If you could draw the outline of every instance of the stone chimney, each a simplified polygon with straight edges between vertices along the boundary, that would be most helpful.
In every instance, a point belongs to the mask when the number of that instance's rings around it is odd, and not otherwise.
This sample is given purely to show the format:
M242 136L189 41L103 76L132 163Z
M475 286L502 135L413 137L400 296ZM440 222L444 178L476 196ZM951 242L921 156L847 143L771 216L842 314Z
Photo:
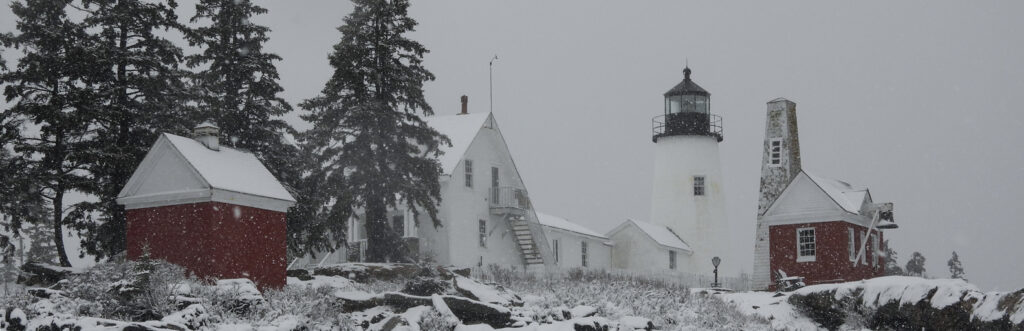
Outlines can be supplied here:
M464 115L468 114L468 98L466 95L462 95L464 96L461 96L461 111L458 115Z
M219 151L219 127L209 121L205 121L193 128L193 139L201 143L208 148L215 151Z

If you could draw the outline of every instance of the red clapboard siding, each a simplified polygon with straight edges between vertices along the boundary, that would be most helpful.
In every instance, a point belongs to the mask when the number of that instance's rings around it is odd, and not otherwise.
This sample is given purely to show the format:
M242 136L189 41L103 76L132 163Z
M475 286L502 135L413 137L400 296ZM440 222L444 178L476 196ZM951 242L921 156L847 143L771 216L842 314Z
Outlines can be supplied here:
M197 203L127 210L127 253L129 259L137 259L142 253L143 247L148 245L152 257L162 259L182 266L199 277L232 278L249 278L263 288L282 288L286 282L286 213L216 202Z
M885 258L880 256L878 265L872 266L871 262L874 254L869 247L866 257L867 265L859 264L855 267L850 260L848 244L849 240L848 228L854 228L856 232L855 245L856 249L860 249L860 238L863 232L868 231L865 227L841 221L832 221L786 225L770 225L770 261L772 276L773 290L776 279L775 271L781 269L789 276L804 276L806 285L859 280L882 276L884 272ZM797 229L813 227L815 231L816 241L816 259L812 262L797 262ZM879 243L884 242L884 237L879 233Z

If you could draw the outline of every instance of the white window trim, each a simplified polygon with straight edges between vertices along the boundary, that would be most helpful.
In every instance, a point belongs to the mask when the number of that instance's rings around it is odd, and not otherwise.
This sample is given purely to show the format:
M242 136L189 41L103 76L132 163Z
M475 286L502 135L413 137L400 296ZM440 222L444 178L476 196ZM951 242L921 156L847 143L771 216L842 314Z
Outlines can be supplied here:
M782 167L783 138L769 138L768 153L768 165L771 167ZM772 145L776 142L779 142L778 163L772 163L775 159L772 154L773 154L773 149Z
M857 250L856 245L856 234L855 236L856 230L850 226L848 229L848 234L849 240L848 238L849 261L853 262L856 261Z
M805 227L803 228L798 228L796 231L796 252L797 256L796 261L799 262L815 262L816 260L817 243L816 242L816 231L814 227ZM800 232L805 230L809 230L813 231L813 238L815 255L803 256L801 255L800 242Z

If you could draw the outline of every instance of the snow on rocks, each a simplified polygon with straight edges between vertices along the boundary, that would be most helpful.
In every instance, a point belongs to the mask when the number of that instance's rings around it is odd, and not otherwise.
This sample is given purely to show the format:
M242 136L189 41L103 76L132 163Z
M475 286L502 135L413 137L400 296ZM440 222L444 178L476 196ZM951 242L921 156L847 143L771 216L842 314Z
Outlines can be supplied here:
M519 296L506 290L499 285L485 285L466 277L460 276L455 276L453 282L455 289L461 294L469 298L489 303L507 306L521 306L524 302Z
M0 309L0 330L21 331L26 329L28 321L27 315L21 309L15 308Z
M597 313L597 309L591 306L584 305L580 305L573 308L568 311L570 320L572 318L578 318L589 317L593 316Z

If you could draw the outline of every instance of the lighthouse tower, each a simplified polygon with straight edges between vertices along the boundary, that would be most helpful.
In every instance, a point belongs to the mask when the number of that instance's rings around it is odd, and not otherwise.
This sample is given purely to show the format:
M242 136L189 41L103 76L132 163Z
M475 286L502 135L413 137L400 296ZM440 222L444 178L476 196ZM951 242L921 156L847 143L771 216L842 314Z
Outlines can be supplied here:
M653 223L665 225L688 244L693 249L693 255L688 258L689 265L681 267L682 270L703 275L710 275L714 269L712 258L718 255L723 263L719 267L719 273L725 275L735 275L740 272L735 266L739 265L731 253L733 244L730 240L730 232L725 210L725 203L718 145L723 139L721 117L710 113L710 93L691 80L691 71L688 67L684 69L684 80L664 94L665 99L664 114L653 118L653 140L656 145L655 155L651 217Z

